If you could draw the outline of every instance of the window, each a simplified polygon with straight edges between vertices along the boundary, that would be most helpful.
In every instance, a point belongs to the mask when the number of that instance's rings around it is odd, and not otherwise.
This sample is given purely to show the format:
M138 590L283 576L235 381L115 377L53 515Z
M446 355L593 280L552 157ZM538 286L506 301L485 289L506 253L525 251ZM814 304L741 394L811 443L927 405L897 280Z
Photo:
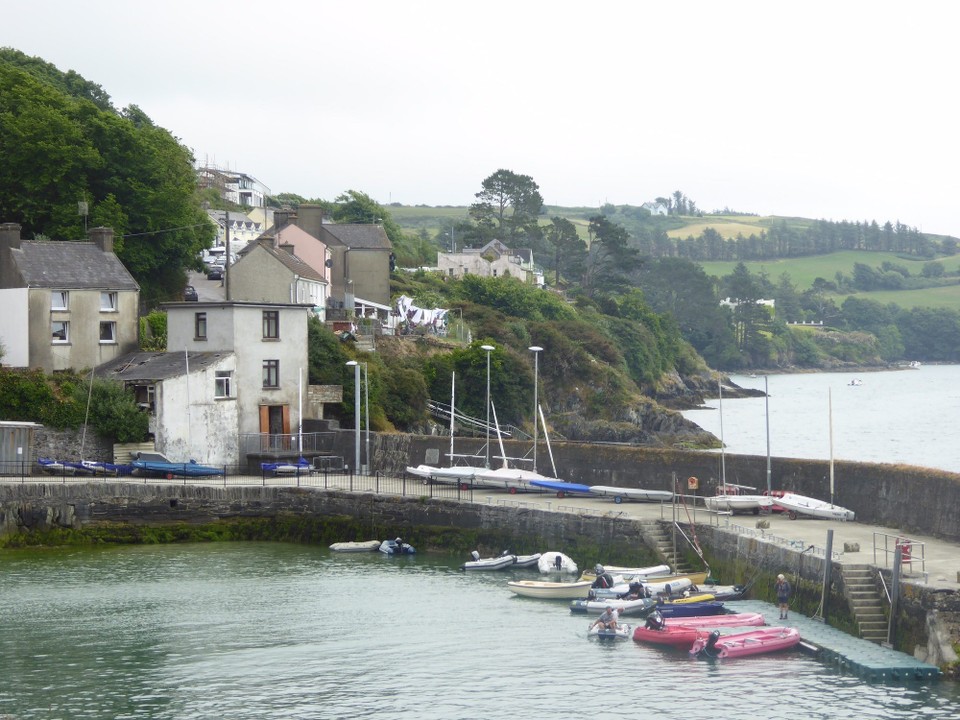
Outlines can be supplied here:
M273 310L263 311L263 339L279 339L279 311Z
M69 291L59 291L55 290L51 292L51 310L69 310Z
M263 388L279 388L279 360L263 360Z
M65 321L52 321L52 343L69 343L69 322Z
M207 340L207 312L197 312L195 315L195 340Z
M216 371L215 376L215 397L220 398L226 398L231 397L232 371Z
M108 321L110 322L100 322L100 344L116 343L116 322Z
M117 312L117 292L100 292L100 310L103 312Z

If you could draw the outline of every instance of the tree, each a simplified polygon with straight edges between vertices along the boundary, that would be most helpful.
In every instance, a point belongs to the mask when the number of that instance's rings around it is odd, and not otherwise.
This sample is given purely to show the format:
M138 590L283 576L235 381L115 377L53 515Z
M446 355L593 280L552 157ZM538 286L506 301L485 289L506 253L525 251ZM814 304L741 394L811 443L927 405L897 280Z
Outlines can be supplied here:
M26 237L43 235L57 239L81 239L84 235L84 218L77 213L78 202L87 201L93 221L109 222L115 233L115 252L141 286L141 298L147 306L179 295L185 281L184 268L194 265L198 252L211 243L215 230L198 202L192 153L167 131L154 125L140 109L132 105L122 113L116 112L103 90L73 73L64 73L38 59L7 51L0 53L0 155L0 218L21 223Z
M618 292L630 287L629 275L643 263L637 250L629 246L627 233L624 228L599 215L591 218L588 230L590 241L587 253L581 288L586 297L595 297L600 294Z
M470 214L478 226L490 229L495 229L500 239L509 244L539 235L538 219L543 207L543 200L538 186L530 176L517 174L508 170L500 169L482 182L482 190L474 195L479 201L470 206Z
M554 268L555 272L555 284L559 286L563 276L569 282L577 282L582 277L587 251L586 244L580 237L573 223L564 218L554 217L544 233L544 239L553 246L555 254Z

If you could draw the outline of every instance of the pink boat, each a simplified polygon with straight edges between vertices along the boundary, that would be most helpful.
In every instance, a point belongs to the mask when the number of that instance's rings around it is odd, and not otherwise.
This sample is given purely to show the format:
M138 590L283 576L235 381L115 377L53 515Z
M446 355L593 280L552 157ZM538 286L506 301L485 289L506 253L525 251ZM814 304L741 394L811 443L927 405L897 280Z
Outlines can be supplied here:
M719 627L735 627L758 626L766 624L763 617L760 613L742 613L712 616L698 616L662 619L655 613L648 617L646 625L635 627L633 639L638 642L647 642L658 644L690 647L700 637L706 638L713 629Z
M792 648L800 642L800 633L796 628L782 627L767 627L765 628L722 636L718 630L714 630L710 635L697 638L689 654L704 657L728 658L762 654Z

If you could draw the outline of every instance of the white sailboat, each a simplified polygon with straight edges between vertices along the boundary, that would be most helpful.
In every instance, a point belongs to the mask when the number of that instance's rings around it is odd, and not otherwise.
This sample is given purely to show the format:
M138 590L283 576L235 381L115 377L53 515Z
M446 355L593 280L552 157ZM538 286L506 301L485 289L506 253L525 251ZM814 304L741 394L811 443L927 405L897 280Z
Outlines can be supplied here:
M423 479L424 484L430 481L459 485L467 484L474 480L477 472L486 468L467 465L454 465L454 460L457 456L454 452L455 422L456 415L455 402L455 371L451 380L450 430L450 448L449 455L451 463L448 467L440 467L423 464L414 467L410 466L406 467L407 472Z

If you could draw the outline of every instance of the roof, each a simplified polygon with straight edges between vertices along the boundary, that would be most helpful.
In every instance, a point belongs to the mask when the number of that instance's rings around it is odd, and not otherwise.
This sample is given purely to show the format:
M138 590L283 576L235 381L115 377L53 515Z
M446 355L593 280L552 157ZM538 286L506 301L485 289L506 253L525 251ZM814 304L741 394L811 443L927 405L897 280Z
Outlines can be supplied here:
M139 290L139 286L115 254L101 250L97 244L90 242L66 241L23 241L19 247L10 250L12 260L25 286L30 287L66 289Z
M245 258L255 247L260 247L294 274L306 280L310 280L327 284L326 278L312 267L301 260L296 256L285 250L273 247L273 239L269 236L262 236L258 240L250 244L240 252L241 258Z
M184 352L138 352L122 356L97 367L95 371L96 377L119 380L127 382L136 381L157 381L186 375L187 359ZM234 353L228 352L189 352L189 365L191 372L204 370Z
M323 224L322 229L343 245L352 249L392 249L392 245L382 226L375 224Z

